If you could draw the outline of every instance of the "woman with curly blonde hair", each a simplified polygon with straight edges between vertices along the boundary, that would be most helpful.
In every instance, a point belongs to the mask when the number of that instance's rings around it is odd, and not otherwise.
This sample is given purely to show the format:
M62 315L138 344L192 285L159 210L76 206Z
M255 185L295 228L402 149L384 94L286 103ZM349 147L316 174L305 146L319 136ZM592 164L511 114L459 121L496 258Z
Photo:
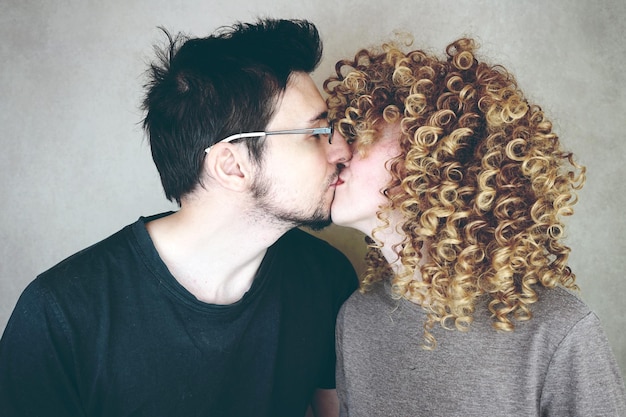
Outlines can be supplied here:
M360 230L368 236L367 269L360 288L344 305L337 322L338 386L343 416L519 416L626 415L624 382L597 317L576 295L575 275L567 265L570 249L564 242L564 217L571 215L585 177L585 168L577 164L572 153L564 150L543 110L525 98L512 74L503 67L478 60L474 40L463 38L447 46L445 60L421 50L405 52L392 44L358 52L353 60L338 61L335 74L325 82L330 117L353 148L353 158L341 173L332 208L333 222Z

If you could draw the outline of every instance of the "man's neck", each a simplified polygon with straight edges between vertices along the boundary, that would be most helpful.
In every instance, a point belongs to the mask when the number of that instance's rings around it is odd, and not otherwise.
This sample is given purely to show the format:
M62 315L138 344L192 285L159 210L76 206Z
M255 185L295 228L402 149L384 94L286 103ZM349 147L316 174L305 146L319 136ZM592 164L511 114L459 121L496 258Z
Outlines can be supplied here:
M235 209L212 209L190 205L169 216L155 220L147 224L148 231L160 256L176 280L199 300L207 303L227 305L238 301L249 289L268 248L290 228L286 226L282 227L257 220L253 221L246 214Z

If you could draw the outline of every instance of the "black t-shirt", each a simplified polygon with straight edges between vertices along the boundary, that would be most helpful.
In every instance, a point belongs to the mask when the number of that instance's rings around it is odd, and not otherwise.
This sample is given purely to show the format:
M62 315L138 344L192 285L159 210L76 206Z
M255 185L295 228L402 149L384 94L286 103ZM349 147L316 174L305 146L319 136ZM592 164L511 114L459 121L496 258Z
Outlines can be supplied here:
M0 341L0 415L93 416L272 416L303 416L314 388L334 388L334 326L339 307L357 286L356 276L348 260L328 244L300 230L291 230L269 248L249 291L235 304L224 306L200 302L174 279L160 258L145 228L147 220L143 218L101 242L76 254L39 276L22 294Z

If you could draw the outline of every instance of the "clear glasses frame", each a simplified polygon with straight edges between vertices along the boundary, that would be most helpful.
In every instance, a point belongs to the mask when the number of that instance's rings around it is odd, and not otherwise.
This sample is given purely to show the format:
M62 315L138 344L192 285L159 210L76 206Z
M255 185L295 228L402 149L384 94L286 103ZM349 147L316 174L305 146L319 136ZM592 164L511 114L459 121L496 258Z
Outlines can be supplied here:
M283 130L274 131L252 132L234 134L215 143L225 142L226 143L239 139L256 137L261 138L272 135L299 134L322 135L328 135L329 144L331 144L334 131L334 124L332 123L326 127ZM208 154L212 146L205 149Z

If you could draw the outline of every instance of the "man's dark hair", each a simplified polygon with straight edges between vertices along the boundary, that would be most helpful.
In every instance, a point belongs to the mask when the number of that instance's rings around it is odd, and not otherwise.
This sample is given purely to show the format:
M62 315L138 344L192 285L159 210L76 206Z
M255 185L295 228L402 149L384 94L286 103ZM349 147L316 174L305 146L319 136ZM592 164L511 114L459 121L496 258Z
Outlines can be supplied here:
M166 197L179 203L184 195L192 191L199 183L206 148L234 133L264 130L274 114L278 97L283 93L293 72L312 72L321 61L322 45L316 26L304 20L262 19L255 23L237 23L229 27L223 27L207 38L192 38L179 34L173 37L163 28L170 44L162 49L156 46L157 60L150 65L143 108L146 113L143 124L148 136L154 162L159 172ZM260 161L263 141L251 140L246 142L251 157L256 161Z

